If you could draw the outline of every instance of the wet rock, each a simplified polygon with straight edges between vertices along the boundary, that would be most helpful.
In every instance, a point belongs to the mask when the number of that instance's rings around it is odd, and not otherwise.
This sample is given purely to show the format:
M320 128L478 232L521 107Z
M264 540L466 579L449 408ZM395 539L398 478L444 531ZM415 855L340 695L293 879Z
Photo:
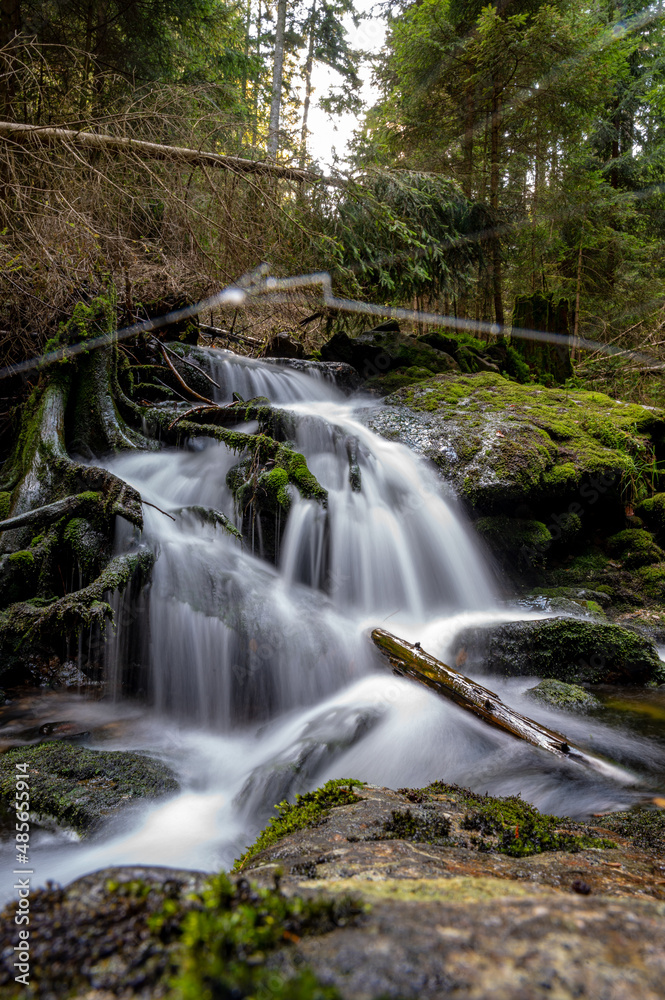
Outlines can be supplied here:
M457 635L451 650L452 659L466 662L466 672L475 670L506 676L538 676L571 683L592 683L631 684L662 683L665 679L665 666L659 658L654 644L650 639L617 625L561 618L547 620L511 622L491 626L465 629Z
M579 686L547 678L534 687L529 689L525 692L526 696L539 703L548 705L554 708L584 713L602 707L602 703L594 696Z
M367 415L369 426L386 437L398 439L434 461L471 508L481 515L501 513L543 521L554 537L561 517L573 514L582 519L592 511L596 522L600 512L609 510L614 518L625 518L620 486L625 476L635 476L635 460L665 443L665 418L661 411L615 401L599 393L572 392L512 382L492 372L468 375L441 374L397 391L386 398L386 406Z
M552 534L544 523L534 520L521 519L500 515L480 518L474 525L475 529L502 567L523 571L533 567L534 563L542 562L544 555L552 544Z
M305 353L303 345L298 341L288 332L279 332L272 337L264 350L263 357L268 358L285 358L300 359L304 358Z
M311 375L318 375L328 381L332 382L341 390L347 392L355 391L363 385L363 380L352 366L343 362L333 361L317 361L306 359L272 358L264 358L266 362L288 368Z
M224 982L228 995L331 1000L378 1000L385 997L474 1000L489 996L512 1000L548 997L612 996L613 1000L659 999L665 968L665 898L659 864L652 852L636 847L628 835L588 825L541 815L519 799L498 800L439 782L422 789L393 790L361 784L325 812L311 812L308 824L291 826L248 864L238 881L161 868L116 868L94 873L66 887L39 891L31 897L31 987L39 997L110 996L157 998L186 983L189 996L202 996L206 981ZM0 918L0 986L9 999L23 995L11 965L16 932L13 902ZM511 857L501 845L514 843L515 816L540 836L540 852Z
M0 756L0 802L8 805L13 802L15 793L16 763L27 763L30 792L30 813L39 819L40 824L69 828L84 836L90 833L119 808L141 798L154 798L177 791L179 786L170 768L161 762L141 754L123 751L98 751L62 742L47 742L34 746L26 746L11 750Z
M365 380L383 376L397 369L420 368L432 373L459 371L459 365L450 355L420 340L400 334L397 324L386 323L353 339L344 333L337 333L322 347L320 353L323 360L343 362L352 365Z

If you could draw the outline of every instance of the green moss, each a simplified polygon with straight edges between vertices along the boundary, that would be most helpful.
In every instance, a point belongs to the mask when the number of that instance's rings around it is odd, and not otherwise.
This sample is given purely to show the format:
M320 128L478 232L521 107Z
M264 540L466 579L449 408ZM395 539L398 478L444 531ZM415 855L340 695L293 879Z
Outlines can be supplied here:
M448 818L426 813L414 813L411 809L405 810L392 810L391 819L383 823L383 833L378 839L402 839L433 844L450 844L450 836L451 824Z
M630 838L636 846L656 851L661 859L665 856L665 811L646 808L638 808L628 812L618 813L603 817L598 820L598 824L617 834Z
M0 493L0 520L4 520L9 517L9 515L11 504L11 493L4 491Z
M79 301L74 308L70 319L60 325L56 334L45 346L45 353L47 354L64 346L77 343L108 333L114 329L116 321L116 299L115 290L111 289L107 296L97 296L89 303Z
M12 604L0 613L0 645L5 644L15 650L38 637L54 639L95 625L103 629L113 617L112 609L104 598L108 593L123 589L135 574L148 575L155 557L150 551L140 551L115 557L87 587L46 603L30 601Z
M0 756L0 797L7 806L14 801L16 786L16 762L28 764L27 780L30 787L30 813L86 835L124 803L136 798L151 798L177 791L178 785L170 769L160 762L137 753L97 751L63 742L47 743L11 750Z
M29 573L34 569L35 563L34 554L28 550L20 550L9 555L7 559L10 564L23 571Z
M513 857L527 856L552 851L577 852L584 849L611 849L617 846L611 840L590 835L586 832L573 832L569 829L576 826L571 821L554 816L540 813L537 809L516 796L501 798L480 795L442 782L435 782L423 790L430 795L452 795L459 805L468 809L461 823L462 829L480 834L473 846L482 851L497 851Z
M475 522L474 526L481 536L494 550L512 552L518 552L523 547L544 551L552 544L552 536L546 525L541 522L498 515L493 517L484 517Z
M328 898L303 899L296 896L286 897L276 889L261 889L240 880L235 887L224 874L212 878L206 891L197 897L195 906L182 921L182 939L174 959L179 967L172 983L175 997L181 1000L243 1000L339 1000L337 989L320 984L310 969L303 969L292 975L280 973L278 967L268 963L270 954L306 936L323 934L347 924L363 911L364 907L347 896ZM172 916L168 907L163 917L167 922Z
M665 560L665 552L657 545L649 532L639 529L626 529L608 539L608 549L614 556L618 556L626 567L631 568L643 566Z
M537 502L554 493L563 496L584 489L586 502L595 502L600 496L622 494L625 500L634 502L651 489L657 478L654 450L665 442L665 420L662 413L632 404L621 404L601 394L522 385L489 371L471 375L439 374L431 379L402 388L387 398L390 405L404 405L451 422L449 432L454 443L466 437L471 420L482 419L485 445L479 481L469 480L467 496L473 502L488 495L489 485L485 471L492 471L502 482L504 505L527 497ZM604 479L600 487L593 482Z
M665 562L661 562L654 565L643 566L638 568L635 573L646 596L656 601L662 601L665 596Z
M241 871L251 859L259 853L289 834L305 828L320 825L328 816L332 808L355 803L358 797L352 789L364 786L362 782L355 780L336 779L330 781L315 791L297 795L294 805L284 801L275 807L278 811L277 816L273 817L257 839L234 864L233 871Z
M377 390L383 394L388 394L411 384L430 378L436 373L427 368L417 367L411 367L407 368L398 368L391 371L384 375L371 377L365 384L367 388L373 389Z
M558 709L586 712L592 709L601 707L599 700L579 686L562 682L552 679L546 679L527 691L526 695L530 698L541 703L546 704Z
M651 497L642 501L637 508L637 512L646 522L652 529L660 533L665 533L665 493L657 493Z

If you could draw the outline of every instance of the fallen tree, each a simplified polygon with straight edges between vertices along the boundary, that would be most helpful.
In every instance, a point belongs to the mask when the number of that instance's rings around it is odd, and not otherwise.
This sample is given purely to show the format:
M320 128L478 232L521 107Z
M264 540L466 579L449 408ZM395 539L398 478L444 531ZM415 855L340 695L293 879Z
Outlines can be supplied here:
M564 758L615 778L622 777L626 780L633 780L632 776L606 761L571 743L565 736L549 729L509 708L495 693L438 660L420 648L382 629L374 629L371 634L374 644L388 660L394 673L418 681L494 727L560 758Z
M342 178L325 176L310 170L281 166L262 161L183 147L174 146L100 133L46 126L31 125L14 122L0 121L0 136L19 145L39 145L68 144L79 148L93 150L105 150L120 155L131 151L146 159L167 160L197 166L209 166L224 169L240 175L250 174L268 176L299 182L323 184L327 186L345 186Z

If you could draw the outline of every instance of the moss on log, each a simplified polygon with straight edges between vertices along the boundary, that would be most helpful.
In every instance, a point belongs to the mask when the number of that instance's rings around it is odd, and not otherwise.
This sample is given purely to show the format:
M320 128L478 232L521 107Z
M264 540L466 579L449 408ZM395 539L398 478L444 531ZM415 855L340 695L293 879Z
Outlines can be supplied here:
M563 735L547 728L509 708L495 693L473 681L460 672L449 667L420 648L382 629L374 629L371 634L374 644L387 659L395 673L418 681L494 727L549 753L616 778L623 776L625 780L632 780L631 776L608 762L588 752L572 743Z

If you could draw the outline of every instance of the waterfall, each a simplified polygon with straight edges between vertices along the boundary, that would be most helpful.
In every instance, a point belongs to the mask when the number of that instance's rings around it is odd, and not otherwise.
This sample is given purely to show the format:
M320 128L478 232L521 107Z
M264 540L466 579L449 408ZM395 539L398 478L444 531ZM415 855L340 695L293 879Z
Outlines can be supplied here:
M526 616L523 608L508 609L497 604L480 549L436 472L401 445L378 437L364 426L363 415L377 400L345 396L320 375L209 350L209 369L219 385L217 400L228 403L235 391L246 399L261 393L289 412L296 446L328 494L328 508L294 495L274 564L261 557L261 539L243 543L200 513L207 506L242 524L225 479L240 457L212 439L196 439L185 448L115 455L107 466L138 489L147 502L143 533L119 519L116 542L118 552L147 545L155 554L151 584L139 594L116 595L117 628L108 645L108 682L116 685L116 701L95 704L96 715L109 714L113 745L159 755L177 772L183 790L173 798L122 812L88 845L75 845L47 833L34 835L40 878L66 881L91 870L113 864L160 864L211 870L231 864L267 820L275 802L335 777L350 777L391 786L421 786L439 778L493 794L520 794L545 811L573 816L629 806L636 792L512 739L411 681L392 676L368 639L367 630L380 624L442 657L457 628L470 623ZM593 718L562 717L522 698L534 679L492 679L492 686L511 705L617 759L659 773L665 764L662 747ZM135 692L133 700L122 699L124 681ZM91 711L71 704L65 717ZM110 749L107 731L98 744Z
M246 722L271 718L298 707L311 706L372 670L373 652L363 632L389 618L392 627L408 632L416 625L466 611L480 611L492 604L492 590L477 547L434 473L402 445L381 439L361 424L363 400L350 400L323 378L211 350L211 370L219 385L218 400L227 402L233 392L264 395L293 414L297 447L328 494L328 509L295 493L275 566L260 557L261 545L246 546L190 508L211 507L241 524L225 477L239 459L223 443L198 439L185 450L121 454L108 465L155 507L144 506L145 522L141 543L150 547L156 556L148 602L147 686L157 710L225 732ZM117 537L120 550L135 543L133 532L123 528Z

